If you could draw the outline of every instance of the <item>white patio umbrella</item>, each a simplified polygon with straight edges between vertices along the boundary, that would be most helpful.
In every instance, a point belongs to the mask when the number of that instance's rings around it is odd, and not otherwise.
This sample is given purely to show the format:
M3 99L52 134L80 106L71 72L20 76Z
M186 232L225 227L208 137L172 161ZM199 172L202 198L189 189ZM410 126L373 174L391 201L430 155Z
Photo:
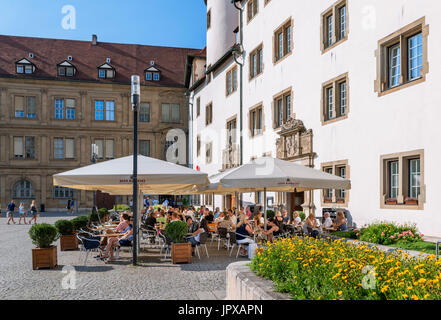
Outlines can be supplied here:
M53 176L54 185L75 189L86 190L100 190L104 192L117 192L132 191L133 155L103 162L57 174ZM152 158L138 155L138 183L140 191L147 194L175 194L193 189L195 185L204 185L208 184L208 175L183 166Z
M223 188L231 190L245 188L253 188L255 191L264 190L264 204L265 226L266 227L266 191L283 192L299 192L318 189L342 189L347 190L352 187L349 180L311 168L291 162L269 157L261 157L237 168L219 180Z

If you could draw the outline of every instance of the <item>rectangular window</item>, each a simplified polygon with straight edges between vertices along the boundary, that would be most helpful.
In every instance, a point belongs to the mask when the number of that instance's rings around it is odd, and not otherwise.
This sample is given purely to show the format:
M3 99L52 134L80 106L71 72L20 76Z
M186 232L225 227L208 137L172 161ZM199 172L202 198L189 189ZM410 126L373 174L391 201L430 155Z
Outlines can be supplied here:
M72 199L74 194L73 189L56 186L54 186L54 191L53 189L54 194L54 198L63 199Z
M178 104L162 104L161 109L161 118L162 122L165 122L178 123L181 121L180 110L180 105Z
M35 159L35 138L33 137L26 137L25 140L25 155L27 159Z
M389 86L390 88L398 86L400 84L401 68L401 52L400 45L398 44L389 48Z
M207 31L211 26L211 8L207 13Z
M346 25L347 21L346 16L346 6L342 6L339 10L340 16L340 25L339 40L345 38L346 34Z
M104 119L104 101L102 100L96 100L95 103L95 120L103 121Z
M60 120L60 119L64 119L64 100L62 99L55 99L55 119Z
M115 119L115 108L114 101L106 101L106 120L109 121L114 121Z
M339 84L340 88L340 115L344 115L346 114L347 98L346 91L347 89L346 82L343 82Z
M106 159L114 159L114 140L105 140L105 151Z
M103 159L104 157L104 140L100 139L94 140L98 150L97 156L97 159Z
M36 98L34 97L26 97L27 116L27 118L31 119L35 119L36 117Z
M255 108L250 111L250 122L251 128L250 126L251 136L253 137L258 135L262 133L263 131L263 121L262 117L263 113L263 108L264 107L260 106Z
M66 107L66 119L69 120L75 120L75 99L65 99Z
M326 89L327 95L326 93L327 101L327 111L328 119L332 119L334 116L333 102L334 100L333 93L333 89L332 87Z
M197 98L196 111L196 116L198 117L200 116L200 112L201 102L200 97Z
M139 153L144 156L150 157L150 140L140 140L139 143Z
M375 82L375 91L381 96L425 81L429 66L427 49L428 41L428 32L429 26L425 24L425 17L424 17L406 26L384 38L378 41L378 50L376 51L377 63L377 78Z
M344 74L327 82L322 85L322 95L323 95L321 108L322 112L322 125L324 125L329 121L342 120L347 118L349 111L349 98L348 88L349 90L348 82L349 84L348 74Z
M291 95L287 95L286 97L285 95L285 105L284 116L284 120L285 122L290 118L291 114Z
M410 159L408 164L409 168L409 192L408 196L411 198L418 198L420 194L421 179L420 160L421 159Z
M24 157L24 142L23 137L14 137L14 158L17 159L23 159Z
M64 139L62 138L55 138L54 141L54 159L61 160L59 159L64 159Z
M201 139L200 135L197 135L197 139L196 143L197 147L196 150L197 148L197 157L199 157L201 152L200 153L201 149Z
M152 73L150 72L146 72L146 79L147 81L151 81L152 79Z
M213 106L211 102L210 104L206 106L206 119L205 124L208 125L212 123Z
M346 179L346 167L338 167L337 170L338 174L341 178ZM346 190L341 189L343 190L338 190L337 197L340 199L345 199L346 191Z
M326 189L325 191L326 197L328 198L328 202L330 200L332 203L333 195L333 189ZM326 168L324 171L327 173L332 175L333 173L333 168Z
M234 66L233 68L226 72L226 92L227 96L231 94L237 90L237 66Z
M143 102L140 104L139 113L139 121L142 122L146 123L150 122L150 104L145 102Z
M422 64L423 58L422 35L422 33L418 33L417 35L413 36L408 39L408 80L411 81L417 79L421 77Z
M15 117L18 118L24 118L25 114L25 112L24 107L25 109L24 101L24 97L22 96L16 96L15 99Z
M283 99L279 99L278 101L277 99L277 112L276 110L277 116L277 127L280 127L283 123Z
M291 17L289 21L277 29L274 33L275 44L274 45L275 50L274 51L274 63L280 60L290 53L292 52L292 31L293 27Z
M333 15L331 15L326 18L327 22L327 46L331 46L333 43Z
M341 189L324 189L322 193L322 205L328 207L347 207L349 199L349 194L347 190ZM349 179L349 167L348 160L339 160L341 161L336 161L324 163L321 164L321 169L328 174L338 176L344 179Z
M399 176L398 161L390 161L389 164L389 187L390 185L389 192L389 198L395 199L398 197L399 191Z
M277 95L274 99L274 104L273 102L274 107L273 109L274 113L273 128L280 128L283 124L287 122L292 115L293 110L292 101L292 93L291 89L288 89L283 92Z
M68 139L65 139L66 151L65 158L68 159L74 159L75 157L75 140L70 138L66 138Z
M255 77L263 72L263 50L262 43L258 48L254 49L250 54L250 60L249 58L250 66L250 79L254 78Z
M232 121L227 122L227 143L228 147L232 147L235 143L236 145L236 119L230 120Z
M212 144L211 142L206 144L206 163L208 164L212 162Z
M258 12L258 0L249 0L248 3L247 7L248 17L248 23Z

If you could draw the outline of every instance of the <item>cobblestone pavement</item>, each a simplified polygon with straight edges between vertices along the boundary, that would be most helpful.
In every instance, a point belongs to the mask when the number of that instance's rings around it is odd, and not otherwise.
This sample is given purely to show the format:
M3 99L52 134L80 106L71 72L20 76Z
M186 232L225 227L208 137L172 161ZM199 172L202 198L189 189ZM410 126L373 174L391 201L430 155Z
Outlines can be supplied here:
M209 250L209 259L201 252L201 260L194 258L192 264L173 265L170 260L162 260L163 256L159 256L159 251L149 250L147 256L141 256L142 266L133 267L130 260L131 254L127 251L122 250L119 260L111 264L107 264L93 258L94 253L90 254L86 266L84 266L85 252L71 251L60 252L58 242L58 268L51 270L32 270L32 258L31 249L34 247L28 235L29 225L6 225L7 219L3 217L0 220L0 299L111 299L117 300L124 299L145 299L180 300L197 299L208 300L225 298L226 280L226 267L231 263L239 260L229 256L224 248L218 251L215 242ZM62 282L69 273L63 273L64 266L73 266L76 280L76 289L63 289ZM47 216L39 219L39 223L43 222L52 224L61 217Z

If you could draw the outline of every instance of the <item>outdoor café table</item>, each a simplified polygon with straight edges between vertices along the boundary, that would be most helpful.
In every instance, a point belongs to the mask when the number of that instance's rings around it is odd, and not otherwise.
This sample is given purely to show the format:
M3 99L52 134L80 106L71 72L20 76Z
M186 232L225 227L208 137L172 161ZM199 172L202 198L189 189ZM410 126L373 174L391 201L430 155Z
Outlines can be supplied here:
M122 236L125 234L123 233L120 233L116 234L104 234L98 235L101 237L117 237Z
M217 225L215 224L208 224L209 231L213 232L216 231Z

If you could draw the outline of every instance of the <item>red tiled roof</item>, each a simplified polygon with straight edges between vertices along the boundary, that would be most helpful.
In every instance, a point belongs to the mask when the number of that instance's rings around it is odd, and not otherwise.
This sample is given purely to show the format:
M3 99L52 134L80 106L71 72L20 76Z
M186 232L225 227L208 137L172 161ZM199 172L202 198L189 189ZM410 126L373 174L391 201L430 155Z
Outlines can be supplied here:
M91 81L96 82L129 84L131 80L131 75L136 74L140 75L143 85L180 87L184 86L184 78L186 58L188 54L198 54L201 49L193 49L127 44L122 44L99 42L94 46L90 41L81 41L54 39L8 36L0 35L0 77L32 78L58 80ZM68 58L69 55L73 57L71 63L78 69L75 77L57 77L57 65ZM15 63L23 57L35 64L37 69L33 75L16 74ZM99 79L97 67L105 63L107 58L112 58L110 63L116 70L116 75L114 79L108 80ZM150 67L150 61L155 61L155 67L161 71L161 81L145 81L144 70ZM34 58L29 58L29 53L34 53Z

